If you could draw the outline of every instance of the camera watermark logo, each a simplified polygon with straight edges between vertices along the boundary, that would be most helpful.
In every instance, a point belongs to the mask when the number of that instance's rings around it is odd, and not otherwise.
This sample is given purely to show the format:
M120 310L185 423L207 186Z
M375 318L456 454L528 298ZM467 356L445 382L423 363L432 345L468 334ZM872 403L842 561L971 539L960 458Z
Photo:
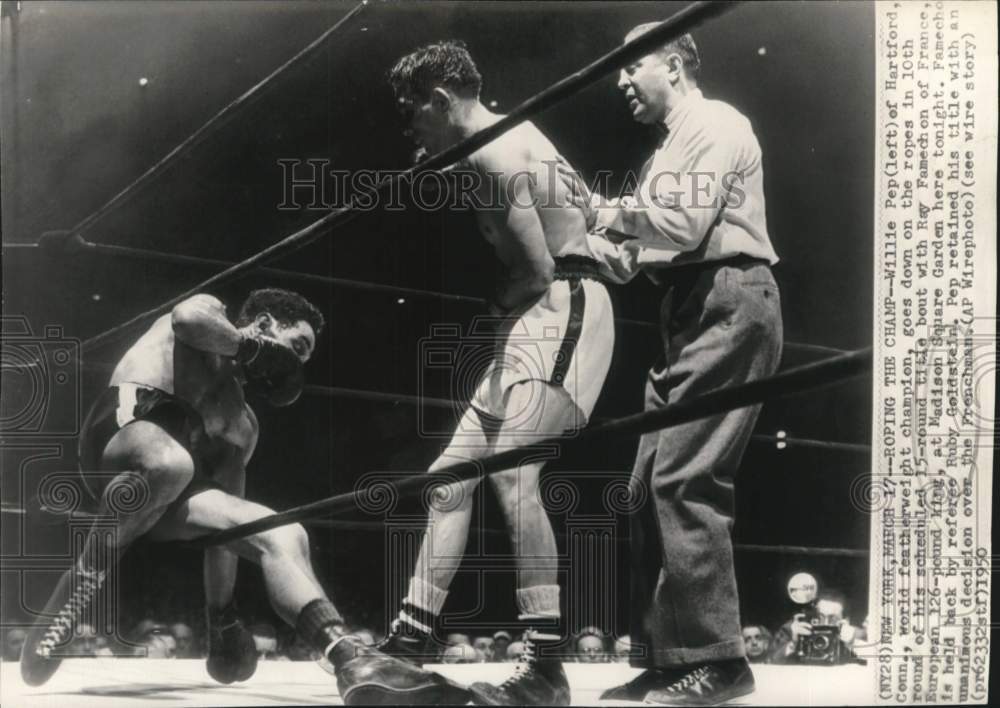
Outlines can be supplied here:
M47 325L41 334L36 334L25 317L3 317L2 322L2 345L0 349L0 374L3 380L3 395L0 407L0 434L24 436L72 436L79 433L81 419L80 341L76 339L65 337L61 326Z

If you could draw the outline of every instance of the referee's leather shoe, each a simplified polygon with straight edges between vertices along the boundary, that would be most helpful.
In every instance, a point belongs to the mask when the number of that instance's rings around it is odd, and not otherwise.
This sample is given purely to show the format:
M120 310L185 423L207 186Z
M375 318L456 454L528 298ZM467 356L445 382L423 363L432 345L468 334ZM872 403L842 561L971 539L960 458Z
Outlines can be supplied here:
M630 681L605 691L600 696L600 700L619 700L639 702L643 701L648 693L653 690L666 688L685 675L689 670L685 667L678 668L653 668L647 669Z
M701 664L694 667L685 675L667 687L650 691L645 698L645 703L678 706L713 706L752 693L756 687L750 666L745 658L741 658Z

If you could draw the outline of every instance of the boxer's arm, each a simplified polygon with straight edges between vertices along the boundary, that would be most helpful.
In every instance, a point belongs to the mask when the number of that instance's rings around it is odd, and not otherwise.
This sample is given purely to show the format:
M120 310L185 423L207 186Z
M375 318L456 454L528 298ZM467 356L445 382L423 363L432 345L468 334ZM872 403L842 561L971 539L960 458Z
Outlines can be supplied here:
M198 350L226 356L235 356L243 337L240 332L227 318L224 305L215 297L200 293L176 305L171 314L171 323L174 334L177 339Z
M553 281L554 262L549 252L540 218L532 202L534 197L531 192L529 179L522 173L509 183L513 198L506 206L506 230L509 238L507 252L513 254L506 281L498 292L497 304L507 309L513 309L535 299L547 290Z
M211 470L211 477L228 493L243 499L245 493L246 466L244 462L249 460L253 451L252 444L249 449L242 446L235 446L225 458Z
M506 279L498 288L495 298L496 305L505 310L512 310L535 299L547 290L553 280L554 262L550 254L532 190L532 176L517 157L510 157L503 151L497 150L488 154L483 150L475 166L484 171L492 179L499 179L499 188L504 214L501 237L504 241L498 248L498 254L508 269Z
M237 577L238 557L235 553L224 546L206 548L203 557L203 582L206 601L209 607L217 610L229 606L233 598ZM256 432L254 432L249 447L232 445L229 451L211 471L212 477L227 493L240 498L245 497L245 462L250 456L256 443ZM253 429L256 430L256 418L252 416Z
M259 437L259 422L251 406L245 404L245 412L251 426L252 432L247 442L242 447L242 462L241 467L243 470L243 475L245 480L245 467L249 462L255 450Z

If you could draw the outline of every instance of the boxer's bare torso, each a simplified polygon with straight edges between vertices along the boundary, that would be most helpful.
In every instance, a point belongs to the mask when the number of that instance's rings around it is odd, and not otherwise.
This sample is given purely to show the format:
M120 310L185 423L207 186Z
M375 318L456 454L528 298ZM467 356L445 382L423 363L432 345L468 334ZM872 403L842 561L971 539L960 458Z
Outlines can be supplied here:
M539 256L524 240L536 237L523 224L537 218L545 249L551 258L572 255L593 258L586 237L587 230L585 217L579 209L568 205L569 193L567 186L559 177L555 166L560 157L554 146L533 124L526 123L511 130L469 157L465 163L479 174L480 178L476 196L483 208L476 208L477 223L485 239L493 245L497 256L511 278L516 278L519 271L532 271L539 264L527 262Z
M201 415L206 435L203 453L209 458L231 452L234 447L241 451L245 462L250 456L256 444L258 433L257 419L245 399L238 366L230 358L197 349L176 339L169 314L157 320L122 357L112 374L110 386L130 383L152 387L171 394L191 405Z

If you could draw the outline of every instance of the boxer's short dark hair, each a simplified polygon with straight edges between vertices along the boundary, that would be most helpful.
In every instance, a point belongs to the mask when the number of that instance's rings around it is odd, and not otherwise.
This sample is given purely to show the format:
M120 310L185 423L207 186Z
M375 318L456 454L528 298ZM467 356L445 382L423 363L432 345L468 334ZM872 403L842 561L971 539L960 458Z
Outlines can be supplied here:
M317 337L325 325L324 316L315 306L298 293L278 288L252 290L242 305L235 322L236 327L244 327L252 323L259 313L267 312L278 322L286 327L291 326L300 321L307 321L312 327Z
M446 40L424 46L401 58L389 72L389 81L397 96L406 93L412 94L424 100L428 100L434 87L442 86L452 90L457 95L464 98L478 98L482 83L482 77L462 40Z

